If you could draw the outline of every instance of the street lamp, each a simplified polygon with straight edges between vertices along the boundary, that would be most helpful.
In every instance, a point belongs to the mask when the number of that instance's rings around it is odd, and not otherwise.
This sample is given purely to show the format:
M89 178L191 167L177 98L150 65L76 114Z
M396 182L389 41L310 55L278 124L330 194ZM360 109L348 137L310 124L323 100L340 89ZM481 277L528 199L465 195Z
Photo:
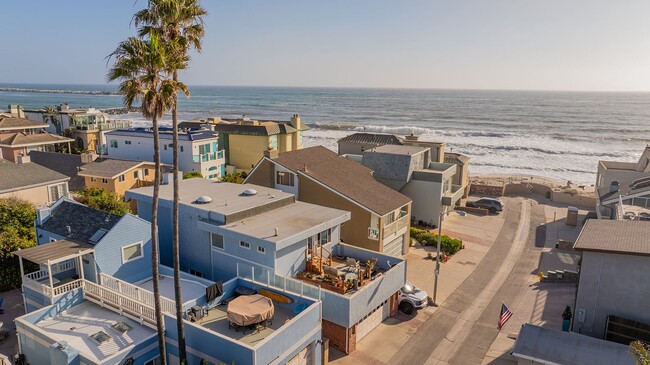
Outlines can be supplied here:
M436 307L439 305L436 302L438 282L439 271L440 267L440 256L441 244L442 228L442 224L444 212L440 212L439 218L438 233L436 263L436 267L434 272L435 276L434 283L433 302L433 306Z

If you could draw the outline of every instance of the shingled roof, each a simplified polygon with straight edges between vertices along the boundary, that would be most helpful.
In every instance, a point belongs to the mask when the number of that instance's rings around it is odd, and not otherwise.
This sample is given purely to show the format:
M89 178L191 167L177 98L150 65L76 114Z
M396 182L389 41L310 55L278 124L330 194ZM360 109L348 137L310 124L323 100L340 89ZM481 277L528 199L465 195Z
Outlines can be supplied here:
M74 142L74 140L72 139L48 133L43 133L29 134L22 132L11 135L5 139L0 142L0 146L5 147L10 147L14 148L19 147L23 147L35 145L39 145L60 143L67 142Z
M48 124L23 118L14 117L12 116L8 117L4 114L0 116L0 130L7 130L28 129L47 128Z
M372 175L372 170L358 163L341 156L322 146L317 146L288 152L281 153L272 161L290 170L304 174L314 179L333 190L381 216L391 212L411 202L411 199L375 180Z
M51 152L37 151L31 151L29 155L32 162L58 172L69 177L69 190L73 191L77 191L84 188L84 178L79 176L78 175L79 168L85 164L82 161L81 155Z
M0 193L6 193L20 190L31 187L36 187L48 184L52 184L58 182L64 182L70 179L69 177L40 165L32 163L26 163L16 164L10 161L0 159L0 185Z
M401 145L402 143L399 137L391 134L360 133L355 133L347 136L338 140L338 142L358 143L363 144L373 144L378 146L389 145Z
M105 159L101 160L97 160L91 163L84 165L79 173L80 176L87 176L113 179L137 167L146 163L141 161L110 159Z
M296 129L289 124L272 122L262 122L258 125L248 124L237 124L219 123L213 125L215 131L220 133L231 134L250 135L267 136L279 134L283 134L296 132Z
M593 251L628 254L645 255L650 255L650 223L641 221L614 220L598 219L589 219L585 224L574 246L575 250L586 251Z
M87 207L87 206L64 200L53 208L49 217L38 227L50 232L60 235L70 240L94 244L93 236L101 229L108 231L122 218L120 216Z

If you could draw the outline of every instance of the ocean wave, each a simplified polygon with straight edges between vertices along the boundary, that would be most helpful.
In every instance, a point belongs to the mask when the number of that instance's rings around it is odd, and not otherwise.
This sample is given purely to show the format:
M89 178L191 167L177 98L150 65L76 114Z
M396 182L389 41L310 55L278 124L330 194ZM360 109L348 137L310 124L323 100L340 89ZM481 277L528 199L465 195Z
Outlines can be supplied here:
M476 149L498 150L510 152L513 151L527 151L541 153L551 155L572 155L592 157L618 158L626 156L623 153L611 152L583 151L569 150L559 150L534 147L510 145L490 146L469 143L467 144L457 144L457 148Z
M540 166L529 166L521 165L515 166L506 164L486 162L472 162L470 166L494 167L502 169L512 169L512 168L536 171L540 170ZM584 174L594 174L594 170L579 169L573 168L563 167L557 166L559 167L547 168L542 169L548 171L560 172L564 172Z
M315 123L309 125L311 128L329 130L345 130L353 132L360 132L377 133L403 135L421 135L430 136L434 135L439 136L479 137L489 137L502 138L512 136L514 133L489 131L447 131L437 130L430 128L414 126L391 126L369 125L363 126L346 124L328 123Z
M114 91L100 90L71 90L49 89L43 89L21 88L0 88L0 92L9 92L32 93L60 94L70 94L93 95L119 95L119 92Z

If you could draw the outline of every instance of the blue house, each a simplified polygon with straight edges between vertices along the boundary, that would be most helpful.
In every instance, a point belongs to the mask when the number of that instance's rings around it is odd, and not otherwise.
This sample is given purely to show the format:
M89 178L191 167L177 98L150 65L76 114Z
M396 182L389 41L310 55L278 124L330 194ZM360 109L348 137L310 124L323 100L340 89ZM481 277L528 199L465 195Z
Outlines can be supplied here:
M34 364L155 364L159 353L155 329L154 296L152 291L150 222L129 214L121 217L92 209L68 199L62 199L50 208L38 210L36 229L39 245L14 253L20 258L27 315L16 319L20 350L28 362ZM205 361L209 364L279 364L301 359L306 363L321 363L321 303L318 288L305 284L292 288L282 288L241 276L235 276L219 283L183 272L181 276L183 307L189 364ZM229 315L229 303L240 292L253 293L264 289L279 296L283 300L274 302L272 319L247 331L232 325ZM161 302L167 342L167 354L173 365L178 358L174 289L171 268L159 264Z
M401 259L341 243L340 239L341 225L351 220L349 212L297 201L293 194L275 189L249 184L233 184L197 179L180 181L179 229L181 269L190 274L216 281L226 282L235 278L247 278L251 283L262 284L282 292L290 290L322 301L322 334L329 338L331 345L347 353L354 351L356 343L386 318L396 313L398 292L406 281L406 263ZM162 185L160 189L159 209L158 213L162 264L171 265L171 230L173 189L171 185ZM140 217L150 220L153 187L129 190L125 196L137 202Z

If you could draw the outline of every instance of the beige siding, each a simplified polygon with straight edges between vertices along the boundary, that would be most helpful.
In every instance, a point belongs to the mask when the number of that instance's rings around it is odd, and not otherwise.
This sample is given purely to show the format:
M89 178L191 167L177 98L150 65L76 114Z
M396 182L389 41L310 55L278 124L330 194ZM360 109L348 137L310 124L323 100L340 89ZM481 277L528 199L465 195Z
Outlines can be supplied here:
M36 205L41 205L49 203L49 198L48 185L12 192L10 193L0 194L0 199L8 198L12 198L12 197L28 201Z

